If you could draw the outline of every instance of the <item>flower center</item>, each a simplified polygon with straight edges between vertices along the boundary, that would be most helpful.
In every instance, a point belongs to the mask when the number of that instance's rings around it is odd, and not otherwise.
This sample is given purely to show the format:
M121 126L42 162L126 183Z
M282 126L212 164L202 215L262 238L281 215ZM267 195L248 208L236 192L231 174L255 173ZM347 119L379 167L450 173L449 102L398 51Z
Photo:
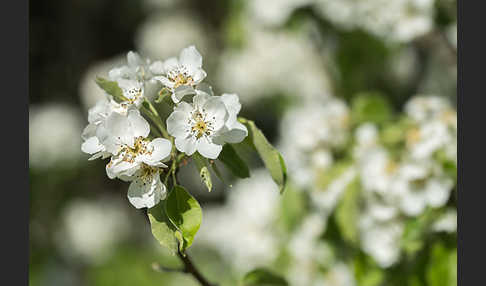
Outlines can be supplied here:
M207 136L211 135L211 133L213 130L212 126L212 122L205 121L205 117L201 112L197 111L196 112L192 114L192 122L191 133L196 136L197 140L198 139L205 135Z
M148 150L147 146L149 142L145 140L144 139L143 137L139 137L135 140L134 147L132 148L128 146L123 147L121 154L122 154L122 161L132 163L134 162L136 157L141 154L151 154L153 150Z
M127 100L129 104L133 104L136 100L142 96L142 89L140 88L132 88L127 91Z
M173 82L175 83L174 88L176 88L183 85L189 85L193 83L193 79L189 74L187 70L184 66L180 66L168 72L168 78Z

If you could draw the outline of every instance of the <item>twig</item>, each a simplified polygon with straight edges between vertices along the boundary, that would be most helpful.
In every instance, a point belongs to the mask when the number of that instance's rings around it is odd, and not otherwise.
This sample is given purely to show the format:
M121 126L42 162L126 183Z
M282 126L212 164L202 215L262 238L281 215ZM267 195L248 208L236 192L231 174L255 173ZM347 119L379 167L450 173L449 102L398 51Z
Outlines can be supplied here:
M208 281L199 271L194 265L191 260L187 253L185 255L178 251L178 255L181 260L184 264L184 267L183 272L190 274L203 286L218 286L215 284L213 284Z

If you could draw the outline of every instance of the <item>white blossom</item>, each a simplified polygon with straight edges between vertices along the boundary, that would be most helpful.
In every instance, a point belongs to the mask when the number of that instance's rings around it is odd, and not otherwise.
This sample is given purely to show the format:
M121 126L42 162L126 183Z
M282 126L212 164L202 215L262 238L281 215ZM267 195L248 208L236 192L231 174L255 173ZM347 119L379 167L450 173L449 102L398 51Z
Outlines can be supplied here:
M416 216L422 213L427 206L435 208L443 206L449 198L453 185L453 180L443 174L438 166L432 162L405 162L397 171L397 175L391 185L391 189L399 198L398 202L401 210L408 216Z
M219 86L224 89L237 92L244 104L258 103L262 97L278 94L309 98L326 97L329 90L329 77L326 69L320 60L322 57L312 44L310 40L303 35L289 32L271 32L258 27L251 26L246 28L248 32L245 38L246 42L242 48L225 50L221 56L216 79Z
M278 238L275 233L275 225L279 200L278 189L265 169L252 170L251 178L240 180L229 190L226 204L221 207L215 207L206 209L201 227L198 234L198 240L194 243L199 243L213 248L220 253L239 273L243 274L259 266L269 265L276 257L278 252Z
M444 232L453 233L457 231L457 210L453 208L448 208L444 214L442 214L432 226L432 230L439 232Z
M170 57L179 53L184 48L192 44L196 45L201 53L206 54L211 51L208 32L197 16L191 14L191 13L175 11L171 10L169 13L159 12L151 14L140 26L137 30L135 37L135 43L139 51L154 59L162 59Z
M174 111L167 120L167 129L170 135L175 136L175 145L178 150L191 156L196 150L205 157L212 159L216 159L221 151L222 146L225 142L236 143L241 142L247 135L247 128L236 120L236 116L242 106L239 104L238 97L234 94L224 94L221 96L213 96L198 90L198 94L193 97L193 103L181 102L175 107Z
M82 130L82 118L78 111L72 106L66 104L56 103L49 103L41 105L31 105L29 109L29 166L36 169L48 169L54 167L71 167L77 164L81 158L79 148L82 142L79 135Z
M392 1L382 0L370 0L366 1L354 0L342 0L338 1L326 0L316 0L316 6L322 15L336 25L345 29L361 28L366 30L371 33L391 41L402 42L407 42L425 34L433 28L434 4L434 0L396 0Z
M202 68L202 57L195 47L196 46L189 46L180 52L179 58L173 57L168 59L163 62L159 61L154 62L150 67L150 70L154 73L162 75L158 76L155 76L154 79L159 81L166 87L172 91L172 100L177 103L186 95L195 93L194 87L202 81L206 77L206 73Z

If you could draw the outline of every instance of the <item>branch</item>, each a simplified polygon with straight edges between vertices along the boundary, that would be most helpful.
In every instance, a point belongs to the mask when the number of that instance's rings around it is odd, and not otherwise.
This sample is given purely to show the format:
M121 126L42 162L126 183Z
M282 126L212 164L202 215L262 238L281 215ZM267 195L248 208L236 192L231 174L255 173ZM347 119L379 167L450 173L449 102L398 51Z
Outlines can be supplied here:
M212 284L204 278L197 268L195 267L187 253L185 255L178 251L178 255L182 262L183 262L184 266L183 272L190 274L203 286L217 286L216 284Z

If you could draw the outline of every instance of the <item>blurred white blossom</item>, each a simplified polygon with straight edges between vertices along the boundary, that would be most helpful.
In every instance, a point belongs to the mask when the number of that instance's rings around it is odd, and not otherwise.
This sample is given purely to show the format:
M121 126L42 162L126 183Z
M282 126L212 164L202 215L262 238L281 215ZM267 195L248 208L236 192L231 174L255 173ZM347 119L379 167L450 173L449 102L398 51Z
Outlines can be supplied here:
M207 34L202 24L198 20L196 16L183 12L173 12L169 14L165 13L154 13L142 24L137 32L135 43L137 47L142 53L151 58L158 59L162 59L172 57L178 55L181 50L189 45L194 44L202 54L207 55L210 50L208 40Z
M248 2L252 18L253 18L259 21L263 24L273 26L283 25L290 16L295 9L302 7L309 4L315 0L252 0Z
M237 50L225 50L221 56L219 68L216 79L220 87L226 90L239 93L243 103L257 102L263 96L273 95L277 93L300 97L326 97L326 93L329 89L329 79L319 53L304 35L290 32L273 32L258 28L251 28L245 38L246 40L245 46Z
M116 243L120 242L127 238L131 229L130 219L124 208L122 203L115 198L107 197L95 200L81 199L77 199L69 203L65 208L62 214L62 220L60 228L57 234L57 242L60 248L66 256L82 259L82 261L96 264L101 263L111 255L116 247Z
M376 35L392 41L403 42L407 42L425 34L433 28L434 12L434 0L396 0L392 1L384 0L370 0L366 1L356 0L342 0L338 1L328 0L316 0L315 4L321 14L335 24L345 29L362 28Z
M81 115L77 109L70 105L58 103L50 103L41 105L31 105L29 109L29 166L38 169L46 169L54 167L68 167L73 166L78 163L81 156L80 150L81 140L80 134L82 130L82 120Z
M457 210L453 208L448 208L445 213L440 216L437 220L432 227L433 230L439 232L444 232L453 233L457 231Z
M205 208L204 219L197 237L196 243L208 245L219 251L224 258L236 269L242 274L258 266L264 266L273 261L278 253L278 239L275 234L272 226L277 218L277 212L279 196L277 187L265 169L253 170L251 178L238 181L233 187L227 190L229 192L227 202L223 207Z
M349 112L348 108L344 102L335 98L329 98L318 101L311 101L299 107L292 109L286 113L280 124L281 137L279 145L281 151L287 163L288 170L294 180L301 186L308 186L313 184L315 180L315 173L324 170L333 164L332 148L338 147L344 144L348 138L349 116Z

